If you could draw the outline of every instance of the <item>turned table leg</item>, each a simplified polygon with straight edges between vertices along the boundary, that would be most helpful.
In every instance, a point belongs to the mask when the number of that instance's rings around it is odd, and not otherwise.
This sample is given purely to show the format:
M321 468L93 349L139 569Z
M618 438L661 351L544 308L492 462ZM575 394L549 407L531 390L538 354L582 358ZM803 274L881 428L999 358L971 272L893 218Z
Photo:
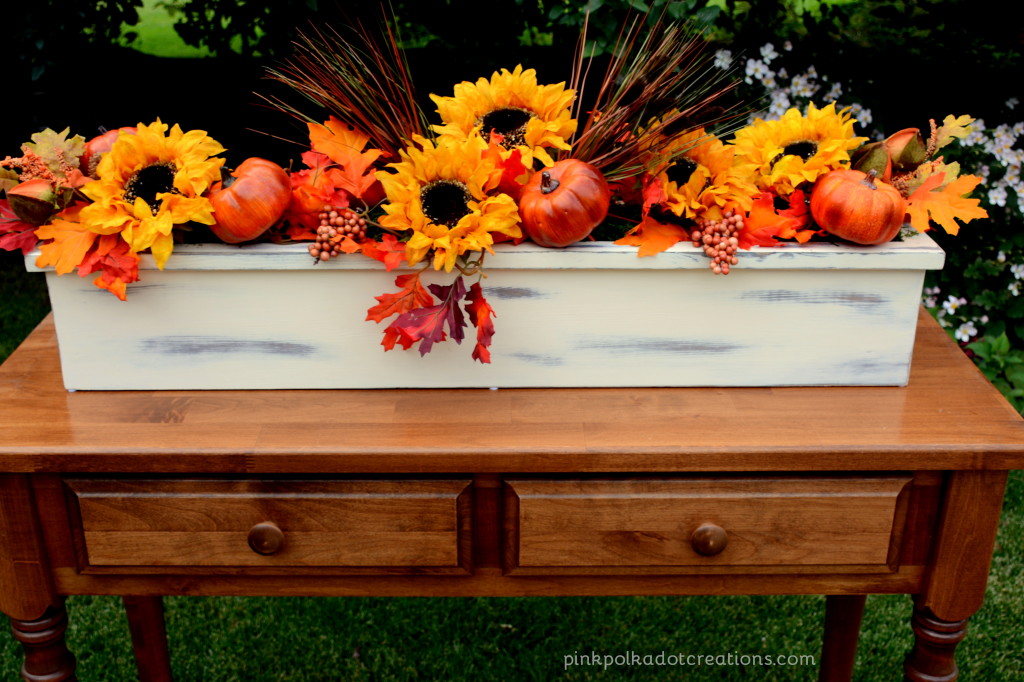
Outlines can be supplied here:
M823 645L819 669L819 682L849 682L852 678L857 646L866 599L866 595L828 595L826 599Z
M937 544L926 573L921 593L915 596L912 624L916 642L904 661L905 680L911 682L954 682L959 673L954 657L956 645L964 638L967 621L982 605L998 527L1007 476L1007 471L958 471L950 473L944 492Z
M76 659L66 646L65 633L68 623L66 610L62 599L59 605L51 606L40 619L32 620L9 619L15 639L22 644L25 656L21 676L28 682L61 682L75 679Z
M959 671L954 658L955 648L964 637L966 632L967 620L943 621L930 614L926 609L915 608L912 620L912 626L915 636L915 645L905 660L905 671L906 679L912 682L951 682L957 679Z
M140 682L170 682L172 679L167 641L162 596L124 596L123 598Z
M14 637L22 644L25 657L21 675L31 682L58 682L75 679L75 658L67 647L64 635L67 625L67 614L63 597L57 593L40 539L41 533L30 477L25 474L1 473L0 478L0 610L9 617Z

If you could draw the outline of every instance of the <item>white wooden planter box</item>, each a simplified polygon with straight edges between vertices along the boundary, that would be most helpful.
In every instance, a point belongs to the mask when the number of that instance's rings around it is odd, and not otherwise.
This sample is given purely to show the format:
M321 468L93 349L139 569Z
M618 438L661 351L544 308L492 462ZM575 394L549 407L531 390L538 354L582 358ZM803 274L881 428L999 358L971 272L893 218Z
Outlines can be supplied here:
M94 286L88 276L46 274L56 324L65 386L69 389L194 389L670 386L903 385L907 382L925 269L941 269L945 254L929 237L923 235L877 247L818 244L754 249L740 254L740 262L728 276L713 276L702 253L684 243L654 257L638 258L634 247L592 242L554 251L532 245L500 246L486 260L485 295L496 313L491 365L483 365L470 359L476 331L470 326L462 346L446 340L422 358L416 349L384 351L380 344L385 324L364 320L377 295L395 290L396 271L387 274L380 264L357 254L314 266L304 245L201 245L177 247L163 272L144 256L139 282L129 285L127 303ZM431 281L447 284L453 277L439 272ZM27 269L38 271L32 253L26 259Z

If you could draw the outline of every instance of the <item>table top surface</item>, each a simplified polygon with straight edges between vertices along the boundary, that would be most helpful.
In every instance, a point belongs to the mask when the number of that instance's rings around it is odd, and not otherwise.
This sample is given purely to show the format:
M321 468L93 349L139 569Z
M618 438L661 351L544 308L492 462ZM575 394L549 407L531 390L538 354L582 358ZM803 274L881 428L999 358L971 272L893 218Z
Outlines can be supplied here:
M0 369L0 471L260 474L585 472L818 471L1024 468L1024 421L925 311L920 312L910 383L905 387L861 387L353 390L67 392L63 387L52 319L48 317ZM131 371L131 367L110 367L111 371Z

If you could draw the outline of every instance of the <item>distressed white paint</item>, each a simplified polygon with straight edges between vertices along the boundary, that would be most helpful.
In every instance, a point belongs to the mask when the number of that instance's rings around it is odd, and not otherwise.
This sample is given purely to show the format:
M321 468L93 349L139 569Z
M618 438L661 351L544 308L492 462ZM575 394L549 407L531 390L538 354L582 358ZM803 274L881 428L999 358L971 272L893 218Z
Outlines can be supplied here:
M470 359L476 331L470 326L462 346L446 340L422 358L416 350L383 352L380 342L385 324L364 321L376 295L395 290L395 276L359 254L313 266L304 245L178 246L164 271L157 271L145 256L140 282L129 285L127 303L93 286L89 278L47 273L67 389L175 389L622 386L900 385L907 382L924 270L941 268L945 254L925 235L905 241L874 247L821 244L754 249L740 254L740 264L727 276L713 276L702 253L685 243L651 258L637 258L635 248L588 242L558 251L529 245L501 246L486 261L485 294L497 313L490 366ZM429 279L446 285L453 276L436 272ZM25 260L34 271L34 254Z

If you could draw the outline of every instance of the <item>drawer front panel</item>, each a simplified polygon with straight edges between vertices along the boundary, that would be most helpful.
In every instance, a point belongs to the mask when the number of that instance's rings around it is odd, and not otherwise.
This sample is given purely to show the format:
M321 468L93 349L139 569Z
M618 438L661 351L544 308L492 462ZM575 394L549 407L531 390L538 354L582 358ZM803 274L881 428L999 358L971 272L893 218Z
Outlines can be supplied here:
M894 539L900 526L899 497L910 477L874 478L754 478L732 479L509 481L506 487L505 569L599 569L612 567L698 570L702 567L817 567L853 566L894 571L897 553Z
M379 568L457 568L464 565L469 554L466 545L470 536L469 481L440 480L342 481L72 479L65 482L78 508L81 520L81 538L88 567L142 566L167 567L206 566L275 566Z

